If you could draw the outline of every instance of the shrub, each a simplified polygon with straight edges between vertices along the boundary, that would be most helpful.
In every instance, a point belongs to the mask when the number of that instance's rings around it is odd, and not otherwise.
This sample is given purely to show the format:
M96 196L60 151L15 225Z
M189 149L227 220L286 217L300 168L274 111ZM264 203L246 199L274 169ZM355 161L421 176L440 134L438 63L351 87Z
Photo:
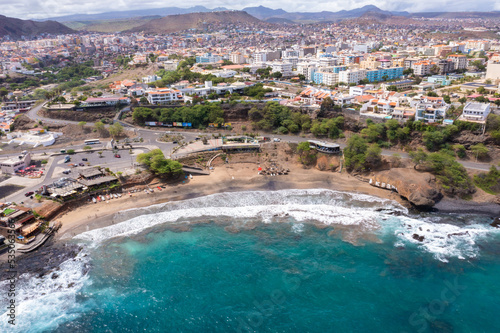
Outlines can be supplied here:
M491 167L488 173L482 173L475 175L473 179L476 186L477 186L486 192L492 194L496 194L500 193L500 171L495 166L491 166Z

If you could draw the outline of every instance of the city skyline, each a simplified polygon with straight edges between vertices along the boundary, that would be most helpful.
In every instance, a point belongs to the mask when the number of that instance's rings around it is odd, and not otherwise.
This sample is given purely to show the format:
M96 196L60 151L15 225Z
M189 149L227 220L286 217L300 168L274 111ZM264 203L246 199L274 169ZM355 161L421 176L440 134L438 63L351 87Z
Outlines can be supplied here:
M167 2L152 0L141 1L141 7L137 7L137 3L129 1L119 1L111 8L108 3L99 1L88 1L84 3L68 0L55 1L23 0L15 2L4 0L0 0L3 10L0 15L24 19L41 19L66 15L79 14L93 14L116 11L123 11L172 7L188 8L195 6L204 6L208 8L224 7L228 9L239 10L248 7L255 7L262 6L274 9L282 9L288 12L310 12L351 10L368 5L373 5L383 10L392 11L427 12L470 11L500 11L500 3L494 0L482 0L474 3L462 0L454 1L451 8L451 2L445 0L437 1L421 1L417 3L407 0L396 3L389 1L354 1L335 3L324 0L320 0L312 4L299 3L293 4L283 1L274 1L238 2L223 0L214 1L208 4L202 1L191 1L182 7L175 2Z

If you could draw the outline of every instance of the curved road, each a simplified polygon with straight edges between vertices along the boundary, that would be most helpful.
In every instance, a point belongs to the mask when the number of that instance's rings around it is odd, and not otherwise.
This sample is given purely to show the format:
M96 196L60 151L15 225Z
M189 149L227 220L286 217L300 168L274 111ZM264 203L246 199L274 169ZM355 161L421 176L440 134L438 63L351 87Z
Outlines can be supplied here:
M151 129L138 128L114 118L117 121L125 127L134 130L145 141L141 144L152 145L156 145L161 149L167 151L169 156L174 146L172 143L159 142L156 140L160 134L166 132L163 128ZM52 119L43 117L37 114L45 103L43 103L33 108L27 112L27 116L36 121L41 121L49 123L62 124L72 123L77 125L78 121L72 121ZM458 160L463 166L469 169L488 171L492 164ZM274 137L282 139L280 140L296 143L306 140L298 136L284 135L268 135ZM175 132L185 136L186 141L192 141L196 136L205 134L207 133L201 133L195 130L189 131L177 131ZM403 158L409 158L408 154L396 151L386 150L382 150L382 155L389 156L396 154L400 155ZM344 143L339 144L342 149L346 147ZM127 111L130 107L126 107L123 111ZM94 123L86 123L92 126ZM325 141L332 142L328 140L322 140ZM78 146L74 148L79 148Z

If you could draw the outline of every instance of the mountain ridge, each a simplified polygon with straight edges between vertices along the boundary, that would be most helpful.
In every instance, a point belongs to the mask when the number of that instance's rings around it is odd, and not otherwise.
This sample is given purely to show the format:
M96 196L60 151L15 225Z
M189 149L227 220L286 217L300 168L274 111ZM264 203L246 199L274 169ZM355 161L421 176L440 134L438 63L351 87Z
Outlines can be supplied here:
M65 25L55 21L49 21L39 22L31 20L24 20L0 15L0 37L9 36L12 38L17 39L21 38L23 36L33 36L42 34L46 33L53 34L68 34L76 32Z
M143 25L124 31L125 32L163 33L172 33L192 29L203 28L204 25L220 23L227 24L268 24L260 20L243 11L217 11L215 12L193 13L173 15L166 16L158 19L152 20Z

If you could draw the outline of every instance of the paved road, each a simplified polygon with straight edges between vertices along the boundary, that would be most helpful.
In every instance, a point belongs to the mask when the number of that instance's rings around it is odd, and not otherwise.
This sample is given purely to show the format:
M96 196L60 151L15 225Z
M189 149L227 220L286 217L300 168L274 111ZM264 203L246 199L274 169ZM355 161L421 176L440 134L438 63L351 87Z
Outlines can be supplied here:
M174 144L157 141L158 137L169 131L164 128L152 129L147 129L134 127L117 119L114 121L118 121L126 128L134 131L145 141L141 144L148 145L155 145L164 151L166 156L170 156L175 145ZM42 105L40 105L30 110L27 114L30 118L47 122L64 123L79 123L63 120L55 120L39 116L37 113L41 109ZM470 161L461 161L457 161L469 169L484 170L489 170L492 164L484 163L478 163ZM181 134L185 137L185 141L192 141L196 137L200 135L206 135L206 133L201 133L196 130L188 130L186 131L176 131L175 133ZM279 138L282 140L296 143L304 141L305 139L297 136L287 135L271 135L269 136ZM400 152L388 150L382 150L382 155L386 156L390 156L397 154L404 158L409 158L408 154ZM75 149L82 148L82 145L77 145L69 148L73 148ZM345 148L345 144L340 144L341 149ZM128 110L130 107L126 107L124 111ZM323 141L331 142L328 139ZM53 149L52 151L56 151L59 149ZM87 123L88 125L92 125L92 123ZM46 150L51 151L51 149Z

